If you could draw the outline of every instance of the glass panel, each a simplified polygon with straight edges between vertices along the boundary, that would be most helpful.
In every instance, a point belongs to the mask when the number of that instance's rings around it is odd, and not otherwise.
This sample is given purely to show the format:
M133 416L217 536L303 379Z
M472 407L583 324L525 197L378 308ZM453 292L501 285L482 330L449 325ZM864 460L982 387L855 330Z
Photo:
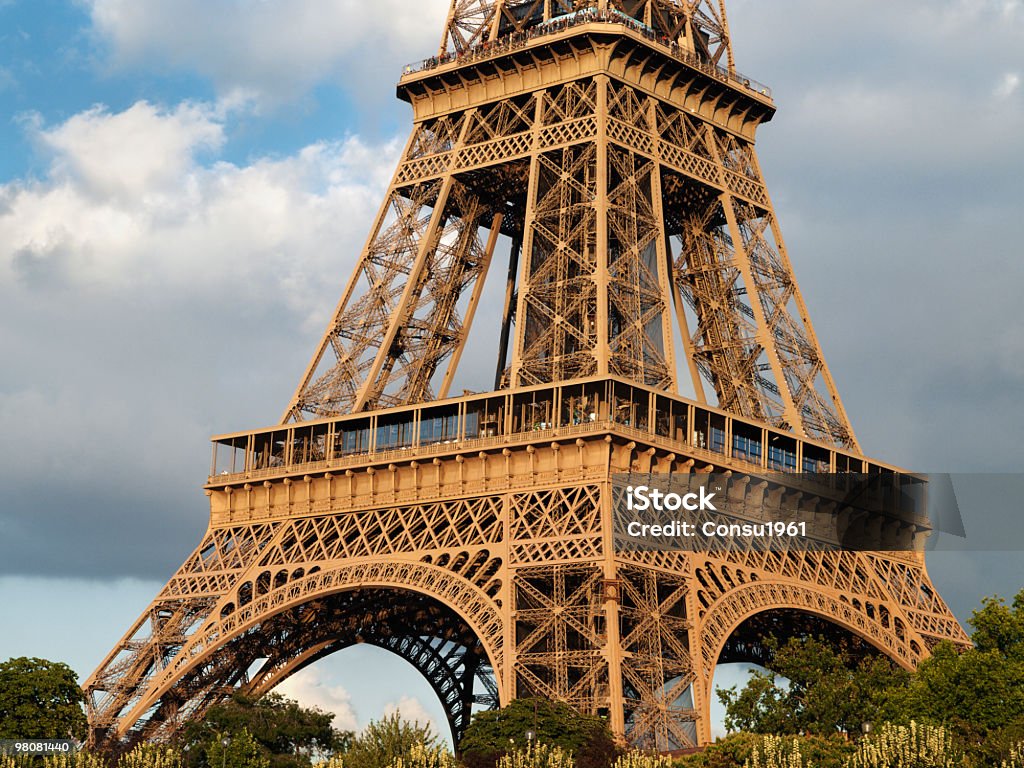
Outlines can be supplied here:
M459 439L460 425L459 410L458 406L446 406L448 407L425 410L421 415L419 442L422 445L431 445L441 443L449 443Z
M824 474L830 472L831 468L831 456L829 450L816 446L805 444L803 451L803 462L802 471L808 473Z
M214 444L214 475L226 475L244 472L246 467L246 455L248 443L248 436L242 436Z
M594 422L598 420L600 393L600 385L586 384L564 386L561 391L561 404L559 420L559 427L572 427Z
M283 466L288 436L287 431L275 431L277 432L263 433L255 436L255 452L254 469L260 470Z
M466 421L465 434L467 439L493 437L504 434L505 397L500 397L468 402L466 408Z
M513 398L513 433L547 430L554 427L554 410L553 393L550 389L517 395Z
M378 416L375 445L375 451L383 451L409 447L413 445L414 431L413 426L414 412L388 416Z
M631 386L619 383L615 383L613 390L612 413L612 420L616 423L646 431L648 428L649 392Z
M693 446L725 454L725 416L697 409L693 434Z
M762 429L733 420L733 457L755 464L760 465L763 453L762 438Z
M769 433L768 446L768 469L786 472L796 472L796 442L794 438L774 433Z
M370 451L370 422L368 418L363 420L343 422L336 424L335 445L334 456L341 457L364 453Z

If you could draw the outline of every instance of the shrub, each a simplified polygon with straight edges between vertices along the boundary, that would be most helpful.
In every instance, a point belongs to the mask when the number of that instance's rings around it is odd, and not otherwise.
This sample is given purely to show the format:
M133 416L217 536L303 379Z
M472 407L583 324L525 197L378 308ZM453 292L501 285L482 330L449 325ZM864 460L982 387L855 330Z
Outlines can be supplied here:
M510 751L501 756L498 763L498 768L575 768L575 763L571 753L567 752L558 746L552 746L542 743L530 742L525 749L518 749Z
M804 763L799 744L799 739L791 737L787 738L770 735L764 735L760 744L755 745L751 756L744 764L744 768L804 768Z
M1002 761L1001 768L1024 768L1024 742L1020 742L1010 749L1008 759Z
M654 753L635 751L635 750L620 755L613 765L613 768L670 768L671 764L671 760L666 756Z
M944 727L921 724L912 721L909 727L885 723L876 735L865 737L860 743L848 763L849 768L953 768L962 764L963 756L954 749Z
M140 744L117 761L117 768L182 768L182 754L177 750L167 746Z
M442 746L429 746L423 742L411 746L407 756L400 756L393 759L388 768L458 768L454 757Z

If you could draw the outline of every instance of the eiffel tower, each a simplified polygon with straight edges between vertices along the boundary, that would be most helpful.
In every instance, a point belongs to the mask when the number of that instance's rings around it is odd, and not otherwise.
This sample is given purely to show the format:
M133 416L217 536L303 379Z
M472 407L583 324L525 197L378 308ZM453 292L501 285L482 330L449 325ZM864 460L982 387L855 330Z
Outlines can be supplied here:
M638 746L668 750L709 743L711 682L717 663L765 660L764 632L851 638L911 669L941 640L966 643L964 632L929 582L921 553L832 551L619 551L612 543L612 475L637 472L673 477L712 472L729 475L729 496L757 506L794 502L829 515L836 502L801 491L801 476L858 473L901 476L904 471L863 455L822 354L789 261L754 148L755 131L776 111L769 89L736 70L722 0L453 0L438 55L405 69L397 95L412 106L414 128L352 277L282 420L276 426L216 437L207 488L212 518L203 540L85 684L93 742L161 739L237 690L258 696L318 659L361 642L387 649L417 667L437 693L457 742L476 708L539 695L606 717L614 731ZM507 266L494 361L470 360L463 352L489 276ZM452 394L459 365L496 365L493 392Z

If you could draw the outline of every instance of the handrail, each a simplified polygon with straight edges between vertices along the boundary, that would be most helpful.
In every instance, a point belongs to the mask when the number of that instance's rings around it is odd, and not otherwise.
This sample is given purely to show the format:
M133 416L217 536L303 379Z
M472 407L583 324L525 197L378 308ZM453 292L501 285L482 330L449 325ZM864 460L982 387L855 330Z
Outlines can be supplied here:
M617 10L604 10L588 9L553 19L520 32L514 33L496 41L484 41L464 51L446 53L409 64L403 69L403 77L438 68L455 61L465 64L482 60L524 48L539 38L558 33L570 28L592 23L609 23L621 25L662 47L668 54L691 67L727 84L739 85L771 100L772 92L768 86L734 70L704 61L694 54L681 48L678 43L658 34L654 29Z

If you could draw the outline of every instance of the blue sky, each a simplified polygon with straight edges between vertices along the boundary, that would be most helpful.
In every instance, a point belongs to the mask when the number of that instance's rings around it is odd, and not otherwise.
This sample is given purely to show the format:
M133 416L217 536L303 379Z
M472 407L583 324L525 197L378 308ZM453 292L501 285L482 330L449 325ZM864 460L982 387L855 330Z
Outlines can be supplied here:
M387 0L0 0L0 436L0 603L4 608L0 656L39 655L69 661L84 678L101 659L203 534L207 512L200 486L208 469L207 436L272 423L282 412L359 252L408 130L408 107L393 98L401 67L436 50L447 2ZM1019 472L1024 456L1024 323L1018 306L1024 271L1018 227L1024 194L1024 9L1018 0L913 0L823 4L818 0L729 1L738 67L773 87L780 113L760 134L760 155L800 284L855 429L869 454L921 471ZM337 711L344 725L359 725L391 708L441 718L428 688L400 666L362 647L339 655L292 685L294 694ZM974 551L936 555L930 567L941 591L964 620L985 594L1011 594L1024 585L1016 554ZM966 504L968 534L991 527L988 509Z

